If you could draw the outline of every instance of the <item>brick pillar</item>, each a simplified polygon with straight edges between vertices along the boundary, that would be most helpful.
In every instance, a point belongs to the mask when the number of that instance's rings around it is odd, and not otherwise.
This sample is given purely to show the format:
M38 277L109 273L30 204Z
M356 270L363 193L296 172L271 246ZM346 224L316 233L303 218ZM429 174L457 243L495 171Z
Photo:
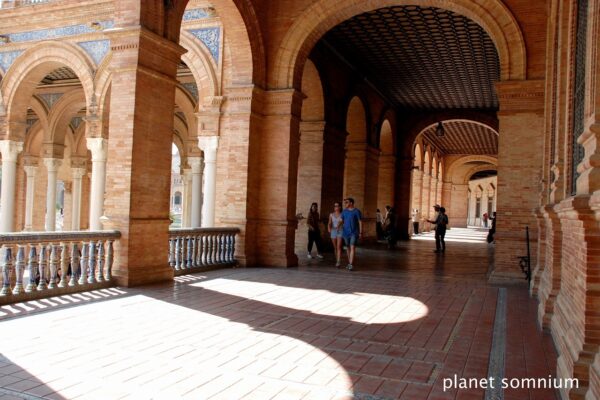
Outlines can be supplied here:
M323 175L323 155L324 135L325 121L302 121L300 124L300 143L298 167L297 197L296 204L296 214L302 214L303 218L299 220L295 243L297 249L306 249L307 241L307 232L306 219L308 215L308 211L311 203L315 202L319 203L319 210L321 215L321 219L325 221L332 209L332 204L320 204L321 200ZM326 238L325 232L321 231L323 238Z
M467 227L468 223L468 204L474 209L475 198L473 192L470 204L468 200L469 193L468 191L469 187L468 184L458 184L444 183L450 190L451 195L448 196L450 201L449 206L449 224L454 227ZM473 215L474 211L470 214Z
M364 179L364 202L362 206L357 206L361 209L363 216L363 238L370 241L376 241L376 217L377 201L379 177L379 163L380 151L374 147L368 146L366 150L365 169L363 173Z
M541 275L545 268L546 256L546 220L542 208L538 207L534 212L537 225L537 230L538 234L537 238L538 244L536 258L536 264L531 266L532 270L532 278L530 288L530 295L537 295L541 281ZM491 209L490 214L491 216Z
M395 166L396 160L394 155L381 155L379 158L379 181L378 185L377 206L383 214L385 211L385 205L392 205L394 198L394 180Z
M422 182L423 173L418 169L412 170L411 189L411 216L412 214L412 209L418 209L419 211L417 218L419 223L419 232L422 232L423 228L424 228L421 220L423 211L421 208Z
M411 205L411 175L413 163L413 157L398 157L396 161L395 182L395 189L394 187L395 199L394 205L397 215L397 223L399 239L404 240L408 240L410 237L409 224L412 230L410 203Z
M430 206L430 194L431 176L429 172L425 171L422 178L421 201L421 216L422 220L421 222L422 230L427 232L431 230L431 224L425 221L432 218L431 214L432 210Z
M495 256L495 266L490 278L491 282L501 282L505 280L525 282L516 256L526 255L525 227L529 225L532 265L536 264L537 240L537 225L533 212L539 203L537 194L540 190L543 152L539 150L543 148L544 108L544 81L538 80L510 81L496 83L500 107L498 114L499 122L499 143L498 166L497 224Z
M346 158L344 172L344 197L352 197L355 201L355 207L359 208L364 214L365 208L365 175L367 160L368 144L365 142L350 142L346 144Z
M172 279L173 271L167 262L169 246L168 241L171 172L171 151L172 143L176 70L183 48L137 25L125 28L105 31L111 41L112 57L111 66L113 71L110 104L111 115L109 128L108 157L106 176L105 216L109 217L103 228L120 230L122 236L116 247L117 260L113 273L120 285L130 286Z
M262 93L263 113L262 133L260 139L260 163L258 167L260 186L258 202L254 205L259 221L256 227L256 253L257 263L262 266L285 267L297 265L298 259L294 250L294 241L297 222L295 215L298 170L300 113L302 98L302 94L294 89L288 90L267 91Z
M324 133L323 156L322 184L321 205L326 209L332 209L334 201L341 202L345 195L344 190L344 171L345 157L344 150L347 133L343 130L336 127L330 123L326 123Z
M538 323L545 329L550 328L550 324L554 313L556 298L560 289L561 281L561 270L562 232L561 221L553 206L547 205L540 209L541 214L544 219L545 237L545 248L544 263L540 265L539 270L536 275L539 275L539 281L537 295L539 303L538 308Z

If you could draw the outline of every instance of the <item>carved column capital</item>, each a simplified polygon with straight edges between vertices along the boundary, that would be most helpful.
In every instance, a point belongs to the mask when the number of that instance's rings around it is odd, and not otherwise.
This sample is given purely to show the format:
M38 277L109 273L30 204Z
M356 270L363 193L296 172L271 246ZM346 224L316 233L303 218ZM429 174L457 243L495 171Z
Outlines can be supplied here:
M203 158L201 157L189 157L188 159L188 163L191 167L191 173L194 174L202 174L203 164Z
M57 172L60 167L61 166L63 161L62 159L54 158L45 158L44 157L43 162L48 172Z
M10 140L0 140L0 152L3 161L7 161L16 162L18 155L23 149L23 142Z
M92 161L96 162L97 161L106 162L107 158L108 140L100 137L90 138L89 136L86 140L87 148L91 151L92 155Z

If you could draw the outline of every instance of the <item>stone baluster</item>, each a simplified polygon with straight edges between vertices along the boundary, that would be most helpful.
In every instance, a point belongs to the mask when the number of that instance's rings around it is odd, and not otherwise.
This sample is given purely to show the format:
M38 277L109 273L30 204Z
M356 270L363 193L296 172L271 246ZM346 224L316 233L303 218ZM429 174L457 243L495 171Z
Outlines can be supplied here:
M104 280L105 255L104 241L98 241L97 247L98 249L98 254L97 258L98 270L96 280L97 278L97 282L103 282Z
M232 252L233 247L232 245L233 239L233 235L229 234L227 237L227 245L226 262L229 263L233 261L232 259L232 255L233 251Z
M17 254L15 266L16 277L16 281L15 286L12 293L16 295L24 292L23 279L24 271L26 262L25 261L25 246L21 245L17 245Z
M88 252L89 244L85 242L83 242L82 246L82 250L80 260L80 268L81 274L78 282L80 286L81 285L85 285L87 278L88 256Z
M168 260L169 264L172 268L175 268L176 261L175 252L175 243L176 239L171 238L170 240L169 238L169 256Z
M59 288L63 288L68 286L68 271L69 267L68 260L68 244L62 241L60 244L61 251L60 256L60 265L61 277L60 281L58 285ZM74 273L71 271L72 275Z
M39 280L37 288L38 291L47 289L48 287L46 282L47 256L47 247L45 244L41 244L39 256L38 268L39 272Z
M181 261L181 238L177 237L173 240L175 240L175 270L179 270L180 269Z
M197 243L198 249L198 265L201 266L205 265L205 244L204 240L205 236L204 234L200 234L197 239L198 241L198 245Z
M87 280L87 283L92 284L96 282L96 275L95 271L96 265L96 251L97 253L96 245L94 241L90 241L89 246L89 268Z
M72 244L71 253L71 277L69 282L69 286L75 286L77 282L77 275L80 269L79 267L79 263L80 255L77 242Z
M186 251L187 249L187 255L186 259L187 263L186 266L189 270L193 265L193 250L192 246L193 236L188 236L187 239L187 246Z
M114 257L113 240L108 240L108 246L106 256L106 262L105 275L104 277L105 281L110 281L112 278L112 269Z
M58 280L58 267L59 263L58 256L58 246L54 244L50 244L50 260L49 264L50 276L48 288L53 289L55 288Z
M226 260L227 244L228 236L227 234L221 234L220 237L221 248L220 251L220 262L225 264Z
M231 251L230 256L230 260L232 263L235 259L235 251L236 239L236 235L234 234L232 234Z
M7 296L11 294L10 285L10 281L12 265L12 249L9 247L4 247L4 255L2 263L2 274L3 282L2 287L0 291L0 296Z
M218 240L219 235L217 234L213 234L212 237L212 244L213 242L212 250L211 255L212 253L212 258L213 264L217 264L218 262L218 258L217 260L218 254L218 249L219 245Z
M197 259L197 237L196 235L192 235L191 238L191 242L192 252L191 250L192 256L192 261L191 265L192 267L196 267L198 266Z
M24 291L28 293L37 290L36 284L37 266L37 253L35 245L30 244L29 259L27 265L27 269L29 276L29 281Z

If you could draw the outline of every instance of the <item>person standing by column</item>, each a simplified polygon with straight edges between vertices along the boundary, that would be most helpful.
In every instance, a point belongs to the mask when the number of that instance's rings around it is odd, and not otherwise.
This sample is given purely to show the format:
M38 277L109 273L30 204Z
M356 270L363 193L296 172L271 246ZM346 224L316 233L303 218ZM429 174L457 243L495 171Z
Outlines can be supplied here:
M445 207L439 207L437 218L434 220L429 220L427 221L435 225L435 230L436 250L433 252L440 253L445 253L445 235L448 223L448 218L445 212Z
M313 242L316 246L317 250L317 258L323 259L321 252L321 238L319 226L319 222L320 218L317 203L312 203L307 220L308 232L308 251L307 258L312 259L311 251L312 253Z
M419 210L415 208L412 213L412 219L414 235L418 235L419 233Z
M379 208L376 211L376 226L377 240L382 240L384 236L383 227L383 217L381 212Z
M343 228L343 237L347 250L348 258L349 262L346 268L349 270L353 270L353 265L355 254L356 245L359 238L363 235L362 216L360 210L354 207L354 198L348 198L343 201L346 207L342 212Z

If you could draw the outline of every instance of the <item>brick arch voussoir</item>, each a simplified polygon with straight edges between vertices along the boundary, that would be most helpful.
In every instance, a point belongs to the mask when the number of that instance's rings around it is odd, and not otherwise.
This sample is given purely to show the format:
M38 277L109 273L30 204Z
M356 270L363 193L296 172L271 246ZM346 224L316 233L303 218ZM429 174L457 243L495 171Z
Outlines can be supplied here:
M493 165L498 165L498 161L496 157L485 155L471 155L467 156L464 156L456 160L450 164L445 172L445 176L449 179L454 179L457 170L461 167L468 163L473 162L484 162ZM461 181L460 177L457 181Z
M297 17L283 39L272 65L273 74L269 78L268 87L283 88L298 87L303 65L313 47L327 31L344 21L360 14L384 7L403 5L417 5L423 7L434 7L446 9L469 18L480 25L489 34L497 49L500 61L501 80L521 80L526 78L526 48L523 35L516 20L506 5L500 0L483 0L476 2L469 0L381 0L365 1L345 0L320 0L315 2Z
M186 32L182 32L180 40L180 44L189 51L182 56L182 60L187 64L191 71L198 89L199 95L199 104L203 103L204 98L211 96L221 96L221 88L219 84L219 78L217 72L217 66L212 59L208 48L194 39L192 35Z
M72 117L80 110L86 106L86 100L84 94L79 90L73 90L62 96L56 103L51 110L48 116L49 123L45 136L45 142L61 145L65 145L65 136L68 131L68 125Z
M493 164L483 164L485 165L480 165L473 167L465 172L464 179L462 180L463 184L468 184L468 183L470 179L475 173L488 170L493 170L497 171L497 165ZM486 188L483 189L487 189L487 186Z

